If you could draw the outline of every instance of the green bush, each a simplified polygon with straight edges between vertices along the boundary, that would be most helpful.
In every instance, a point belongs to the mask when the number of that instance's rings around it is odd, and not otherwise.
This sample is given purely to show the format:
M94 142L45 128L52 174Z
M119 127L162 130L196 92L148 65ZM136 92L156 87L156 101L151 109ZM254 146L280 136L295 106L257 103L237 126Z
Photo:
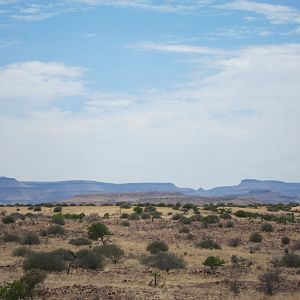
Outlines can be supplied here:
M263 237L262 236L260 233L256 232L255 232L251 234L249 240L251 241L249 242L257 243L261 242Z
M156 240L158 241L154 241L148 244L148 247L147 245L146 250L150 252L151 254L155 254L159 252L164 252L168 251L168 247L166 243L162 241Z
M261 231L264 232L273 232L274 230L273 226L271 224L267 223L263 224L261 227Z
M143 208L139 206L135 206L133 210L134 210L135 213L140 214L143 212Z
M234 227L234 223L232 221L228 221L225 223L225 227L228 228L233 228Z
M220 244L219 244L211 239L210 238L206 238L200 242L196 243L195 246L203 249L221 249L221 248Z
M23 270L40 269L46 271L55 271L60 272L66 269L66 265L64 260L56 253L50 252L45 252L41 251L43 252L33 252L29 254L26 258L23 263Z
M40 240L38 236L32 233L30 233L26 234L21 240L21 243L24 245L36 245L40 244Z
M221 259L218 257L212 256L208 256L210 257L207 257L205 261L203 263L204 266L208 266L212 269L214 269L220 266L224 265L225 261Z
M2 218L2 222L5 224L11 224L15 222L15 218L14 217L9 215L10 216L5 216Z
M184 216L181 216L179 220L180 223L183 224L188 225L192 223L192 220L191 219Z
M209 224L214 224L219 222L219 217L216 215L209 215L203 218L203 222Z
M33 210L36 211L42 211L42 208L39 206L35 206Z
M65 220L64 216L60 213L53 215L52 218L52 222L59 225L65 225Z
M29 294L29 289L27 285L25 283L18 280L11 283L7 283L0 287L0 299L7 300L13 300L26 299Z
M151 218L150 214L146 213L142 213L141 216L142 219L150 219Z
M83 268L95 270L100 269L100 270L103 269L104 264L102 255L99 255L98 253L90 251L90 250L85 249L77 252L76 255L75 265L76 265Z
M72 239L68 242L71 244L77 246L82 246L91 245L91 241L87 240L89 239L81 238L75 238L77 239Z
M97 246L93 248L93 251L109 259L115 264L119 262L124 256L124 252L121 248L120 246L113 244L108 244L110 245L105 245Z
M166 270L168 271L172 269L179 269L183 268L187 265L186 264L183 259L178 257L174 254L166 252L159 252L157 254L145 257L141 260L142 264L146 265L153 268L157 268L161 270Z

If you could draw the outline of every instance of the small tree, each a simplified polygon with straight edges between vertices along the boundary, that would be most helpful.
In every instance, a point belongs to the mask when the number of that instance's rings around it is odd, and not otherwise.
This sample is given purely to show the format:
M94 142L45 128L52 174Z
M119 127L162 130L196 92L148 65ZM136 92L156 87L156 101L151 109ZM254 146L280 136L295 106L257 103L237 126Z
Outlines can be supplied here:
M106 244L109 238L112 234L106 225L102 223L96 223L91 225L90 225L88 229L88 237L93 240L97 240L100 238L103 244Z
M30 297L32 297L34 290L37 284L44 283L45 280L47 276L47 273L44 271L37 269L32 269L27 272L21 278L21 282L25 283L28 286Z
M223 266L225 263L226 262L218 257L212 256L208 256L210 257L207 257L205 261L203 263L204 266L209 266L211 269L215 269L219 267L219 266Z

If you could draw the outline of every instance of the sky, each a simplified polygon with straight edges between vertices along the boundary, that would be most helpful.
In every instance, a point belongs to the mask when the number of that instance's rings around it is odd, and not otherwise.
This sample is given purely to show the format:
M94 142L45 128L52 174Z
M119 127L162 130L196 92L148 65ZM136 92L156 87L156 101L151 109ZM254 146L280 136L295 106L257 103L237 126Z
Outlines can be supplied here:
M237 184L242 178L270 179L300 182L300 2L296 0L70 0L53 1L0 0L0 175L25 180L57 180L84 179L119 183L124 182L172 182L179 186L199 188Z

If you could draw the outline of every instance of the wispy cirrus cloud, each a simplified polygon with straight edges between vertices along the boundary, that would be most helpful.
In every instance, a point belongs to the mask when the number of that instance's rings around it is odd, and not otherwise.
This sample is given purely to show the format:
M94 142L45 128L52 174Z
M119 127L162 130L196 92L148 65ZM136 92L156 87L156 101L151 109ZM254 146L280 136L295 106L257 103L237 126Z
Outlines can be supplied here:
M170 43L148 42L142 42L130 45L126 47L139 50L158 51L164 52L183 53L199 54L208 55L226 56L229 55L229 52L225 50L214 48L205 47L189 45L186 44Z
M266 3L262 2L251 1L245 0L238 0L221 5L215 6L223 9L235 10L246 11L255 13L263 16L273 24L300 24L300 11L292 7L284 5Z

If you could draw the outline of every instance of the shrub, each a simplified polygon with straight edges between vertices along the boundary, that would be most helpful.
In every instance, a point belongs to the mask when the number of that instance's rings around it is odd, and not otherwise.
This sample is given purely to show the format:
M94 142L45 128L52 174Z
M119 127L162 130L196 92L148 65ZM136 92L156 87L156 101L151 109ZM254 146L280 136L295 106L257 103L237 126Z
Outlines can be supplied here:
M140 214L136 213L132 213L128 218L128 220L140 220Z
M109 219L109 213L105 213L103 217L105 219Z
M120 248L120 246L113 244L109 244L111 245L106 245L98 246L93 249L93 251L109 259L115 264L119 262L124 255L124 251Z
M77 246L82 246L91 245L91 241L87 240L89 239L81 238L75 238L77 239L72 239L68 242L71 244Z
M22 238L21 243L24 245L36 245L40 244L40 240L38 236L32 233L29 233L27 234Z
M281 240L282 244L287 245L290 243L290 238L286 236L282 237Z
M188 233L186 237L188 241L189 240L194 240L194 235L190 233Z
M109 230L105 224L101 223L97 223L90 225L88 229L88 237L93 240L97 240L100 238L103 244L106 244L106 242L112 234Z
M166 252L159 252L157 254L142 258L141 262L146 265L150 267L153 267L158 268L161 270L166 270L168 271L172 269L179 269L184 268L186 264L183 259L178 257L174 254Z
M127 219L129 216L129 214L127 213L122 213L120 217L122 219Z
M251 243L252 242L257 243L261 242L263 237L262 236L260 233L256 232L255 232L251 234L249 239Z
M83 268L96 270L99 269L103 269L104 264L103 263L103 257L97 253L86 249L82 250L80 250L80 251L76 253L76 257L75 264L78 266Z
M58 207L54 207L53 212L58 213L62 212L62 207L60 206L56 206Z
M46 230L42 231L42 235L65 235L65 233L66 233L64 228L60 225L53 225L49 227Z
M31 252L24 261L23 264L23 270L40 269L46 271L56 271L60 272L66 269L65 261L56 253L50 252Z
M84 217L84 219L85 221L90 223L99 221L100 220L101 220L100 216L96 213L92 213Z
M189 227L185 226L184 226L179 229L179 233L189 233L190 231Z
M219 244L211 239L210 238L206 238L200 242L196 243L195 246L203 249L221 249L221 248L220 244Z
M205 261L203 263L204 266L208 266L212 269L214 269L220 266L224 265L225 261L221 259L218 257L212 256L208 256L210 257L207 257Z
M8 300L12 300L25 299L28 295L29 293L28 286L24 283L18 280L11 283L8 283L1 287L0 288L0 299Z
M11 224L15 222L15 218L9 215L10 216L5 216L2 218L2 222L5 224Z
M141 216L142 219L150 219L151 215L150 217L150 214L146 213L142 213Z
M52 222L59 225L65 225L65 220L64 216L60 213L53 215L52 218Z
M263 224L261 227L261 231L264 232L273 232L274 230L273 226L271 224L267 223Z
M184 215L180 214L176 214L172 215L172 220L178 220Z
M134 210L135 213L140 214L143 212L143 208L139 206L135 206L133 210Z
M154 241L150 243L149 243L146 249L148 251L152 254L157 254L159 252L164 252L168 251L168 247L165 242L157 240L158 241Z
M233 228L234 227L234 223L231 221L229 221L225 223L225 227L229 228Z
M42 211L42 208L39 206L35 206L33 210L36 211Z
M299 268L300 266L300 256L295 253L286 253L282 258L280 262L284 267L293 268Z
M218 223L219 221L219 217L216 215L209 215L203 218L203 222L207 224L211 224Z
M194 222L199 221L197 222L202 221L203 217L200 215L200 211L199 214L192 215L190 218L191 221Z
M51 253L58 256L62 259L66 261L72 261L74 258L74 253L72 251L61 248L55 250L54 249Z
M15 249L14 249L12 254L13 256L24 257L31 252L30 250L25 247L19 247Z
M187 225L192 223L192 220L191 219L184 216L181 216L179 220L180 223L183 224Z
M7 232L4 233L2 238L4 242L18 242L20 241L20 237L17 235L13 233L5 233Z
M228 240L228 245L232 247L237 247L240 243L241 242L240 238L232 238Z
M263 292L269 295L272 295L280 280L279 275L279 273L275 271L270 271L272 272L267 272L260 276L259 277L259 278Z
M220 218L229 220L233 218L232 217L229 213L224 213L220 215Z
M21 277L20 281L26 284L29 290L29 293L31 297L33 297L32 296L34 289L38 283L39 284L44 283L45 280L47 276L47 273L44 271L37 269L32 269L27 272Z
M125 226L126 227L130 226L130 222L126 220L127 221L123 221L119 224L122 226Z

